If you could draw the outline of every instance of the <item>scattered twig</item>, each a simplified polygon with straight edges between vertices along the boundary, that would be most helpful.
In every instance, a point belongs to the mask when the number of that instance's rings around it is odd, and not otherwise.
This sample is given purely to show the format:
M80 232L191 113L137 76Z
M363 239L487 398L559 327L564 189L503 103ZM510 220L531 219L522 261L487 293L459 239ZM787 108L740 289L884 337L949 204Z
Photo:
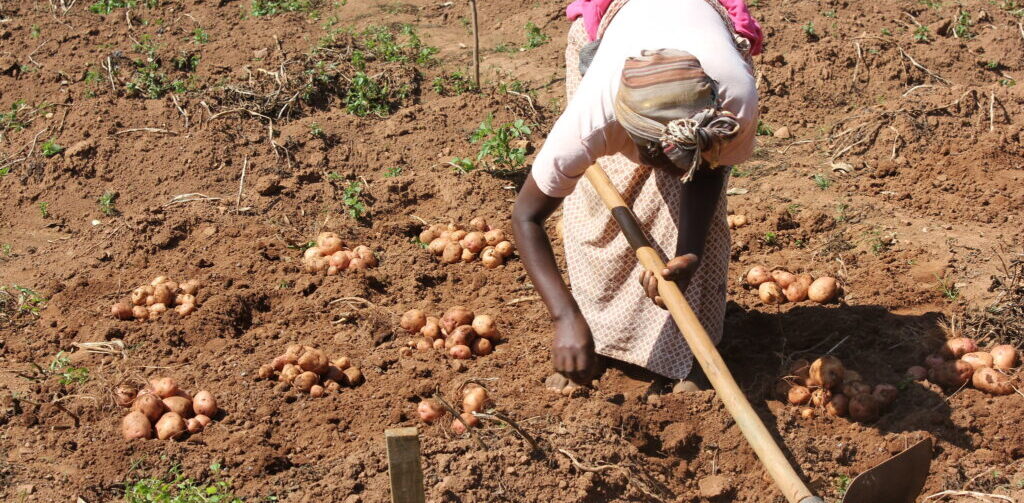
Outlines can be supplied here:
M907 53L903 49L903 48L897 45L897 48L901 55L905 57L910 61L912 65L923 71L935 79L947 85L950 85L949 81L943 78L925 67L919 63Z
M994 131L994 92L990 91L989 110L989 130L990 132Z
M113 355L120 355L123 360L127 358L123 341L119 340L115 340L111 341L92 342L76 343L71 343L76 347L89 353Z
M507 423L525 440L529 443L533 451L541 451L540 447L534 438L530 435L514 421L506 415L497 411L492 411L488 413L472 412L473 415L480 418Z
M180 135L177 132L169 130L157 128L146 127L134 128L118 131L113 134L118 135L130 133L135 132L145 132L161 134L176 135Z
M184 128L188 131L190 122L189 114L181 107L175 94L171 93L170 95L174 104L178 110L184 118L185 124Z
M574 467L585 472L598 473L619 468L623 468L618 465L585 465L579 462L577 458L570 452L564 449L559 448L558 451L569 458Z
M199 193L188 193L186 194L180 194L173 197L170 202L169 202L163 206L168 207L177 204L203 200L208 201L214 201L219 200L222 198L209 196Z
M535 296L527 296L514 299L506 303L506 305L513 305L525 302L529 302L538 300L542 297L534 295Z
M236 198L236 212L239 211L240 206L240 202L242 195L244 186L244 182L247 168L248 164L248 160L247 156L244 156L243 161L243 165L239 181L239 185L238 192Z
M361 297L344 297L329 301L327 305L332 305L339 302L345 302L351 306L354 302L362 303L370 307L377 307L375 304L368 300Z
M965 496L984 501L990 501L996 500L1005 501L1011 503L1015 503L1014 499L1008 496L982 493L974 491L945 490L931 495L925 498L926 501L935 498L944 498L948 496Z

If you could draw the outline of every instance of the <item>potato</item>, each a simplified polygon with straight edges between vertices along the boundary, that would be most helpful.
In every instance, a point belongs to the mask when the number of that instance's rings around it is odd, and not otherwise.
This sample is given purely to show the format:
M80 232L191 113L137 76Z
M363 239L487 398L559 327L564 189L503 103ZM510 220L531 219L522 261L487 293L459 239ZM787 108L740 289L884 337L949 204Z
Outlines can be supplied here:
M976 371L982 368L992 367L994 360L991 354L987 352L980 351L964 354L961 359L969 364Z
M186 428L189 433L198 433L203 430L204 426L201 422L194 418L190 418L185 421L186 425Z
M879 404L872 394L863 393L854 396L849 400L848 407L849 416L856 421L866 423L876 421L879 417Z
M809 376L810 362L805 359L798 359L791 362L787 371L788 375L796 378L798 384L804 385Z
M801 302L808 299L808 286L797 280L795 280L782 290L787 301L792 302Z
M325 388L318 384L310 387L309 392L311 398L318 398L324 395L325 391Z
M800 417L805 420L814 418L816 415L816 410L808 407L800 409Z
M924 362L926 367L929 369L934 368L938 366L943 364L947 359L938 354L931 354L926 357Z
M748 223L748 219L746 215L742 214L733 215L732 228L739 228L744 226Z
M347 369L351 366L351 360L347 356L343 356L335 359L331 364L343 371Z
M329 381L324 385L325 393L329 392L333 392L335 393L340 391L340 384L336 381Z
M836 298L839 289L837 281L833 277L823 276L813 281L808 288L808 296L810 300L822 304L830 302Z
M844 368L843 379L843 383L852 382L863 381L862 376L856 371Z
M494 341L500 338L495 325L494 319L489 315L482 314L474 317L471 324L473 331L480 337Z
M400 321L400 327L413 334L417 333L426 325L427 321L426 315L420 309L411 309L402 314Z
M796 279L795 275L785 270L781 269L777 269L770 272L772 280L784 289L794 282Z
M811 403L816 407L822 407L830 401L832 397L832 393L830 390L823 388L819 388L814 390L811 394Z
M776 396L781 400L788 400L788 395L789 391L795 384L791 381L787 379L780 379L776 382L774 391Z
M218 405L216 400L210 392L205 390L202 390L197 393L193 399L193 408L196 414L199 414L211 417L215 416L218 411Z
M269 379L273 377L275 373L275 370L272 364L263 364L259 369L257 374L259 379Z
M868 384L861 381L851 381L843 384L842 387L842 393L848 397L855 396L861 394L869 394L873 392L873 388Z
M167 284L162 284L155 287L154 290L153 296L156 302L154 303L164 304L165 306L174 304L175 296L173 292L169 289Z
M921 381L927 378L928 371L925 367L921 366L913 366L908 368L905 374L905 376L914 380L915 381Z
M374 265L372 262L360 257L354 257L349 263L347 270L352 271L360 271L368 269Z
M297 376L303 372L297 365L291 364L286 364L280 372L278 380L285 383L291 384Z
M324 375L325 380L340 382L344 380L344 375L342 369L334 365L330 365Z
M446 412L446 410L432 399L425 399L420 401L417 407L417 414L422 421L426 423L430 423L444 416Z
M350 367L343 371L344 378L342 383L350 387L356 387L360 385L364 382L364 377L360 369L355 367Z
M174 308L175 313L181 316L187 316L191 314L195 309L195 304L188 303L179 305Z
M157 286L165 283L171 280L167 277L162 275L156 277L151 281L150 286L156 287Z
M303 260L308 262L319 258L323 257L322 250L318 246L314 246L305 250L303 254Z
M166 412L157 422L155 428L159 439L163 440L180 438L187 430L187 426L183 417L174 412Z
M467 263L473 262L477 258L477 254L472 252L468 248L463 248L461 257L461 261Z
M988 368L982 368L974 373L972 380L974 387L978 389L994 395L1006 395L1013 392L1014 388L1008 377L996 369Z
M834 417L845 417L848 413L849 400L846 395L839 393L841 394L834 394L831 399L825 404L825 409L828 414Z
M435 255L440 256L442 255L445 248L450 242L448 239L438 237L431 241L428 245L428 250Z
M974 370L969 363L960 360L947 361L940 365L933 368L929 372L929 380L934 383L945 388L956 388L962 386L971 380Z
M512 255L514 251L514 247L511 242L507 241L500 242L494 246L494 252L499 255L504 259Z
M474 355L479 356L487 356L493 352L493 343L489 339L481 338L476 338L470 345L472 351Z
M168 411L176 413L184 418L190 417L194 414L192 401L180 396L172 396L163 399L163 402Z
M470 228L480 232L486 232L490 229L485 219L482 217L477 216L470 220L469 224Z
M308 348L298 359L298 365L302 370L317 373L315 374L321 375L326 371L329 364L329 361L327 357L322 351L312 348Z
M415 342L415 349L419 351L426 351L432 349L433 345L432 341L425 338L421 338Z
M440 320L435 317L428 317L420 330L420 334L426 339L432 341L441 336Z
M814 386L821 386L830 390L843 382L844 372L845 370L841 361L833 356L827 355L815 360L810 367L808 384Z
M421 243L428 244L438 237L439 233L432 228L428 228L420 232L418 239Z
M285 353L285 354L275 357L271 364L275 370L279 371L283 369L286 365L290 364L294 365L298 363L298 358L297 354L291 353Z
M449 232L448 238L449 240L457 243L463 240L466 236L468 234L466 230L457 229Z
M450 334L458 327L464 325L471 325L475 317L473 312L467 308L462 306L454 306L445 312L441 319L441 325L444 329L446 333Z
M149 315L149 319L156 319L158 318L167 311L166 305L162 303L157 303L148 307Z
M965 354L978 351L977 345L973 339L962 337L947 340L939 350L940 355L947 359L953 359L960 358Z
M130 297L131 303L135 306L140 306L145 305L146 298L152 295L153 291L154 290L152 286L147 285L145 286L139 287L132 291Z
M180 289L183 294L192 295L196 295L201 285L200 281L193 279L186 281L180 285Z
M769 281L760 284L758 288L758 294L761 301L766 304L782 304L785 300L784 292L779 285L773 282Z
M462 256L462 246L455 242L447 242L441 256L442 263L453 264L459 262Z
M772 281L771 276L766 268L762 266L753 266L745 275L746 283L750 286L757 287L766 282Z
M176 305L195 304L196 300L194 295L188 294L180 294L175 296L174 303Z
M479 419L469 412L463 412L460 416L465 423L471 428L479 426ZM467 431L465 425L457 419L454 419L451 427L453 432L458 435L464 434Z
M471 350L468 346L464 345L453 345L449 350L449 355L456 359L467 359L471 358L472 354Z
M788 402L793 405L802 405L807 403L811 398L811 393L809 389L803 386L795 385L789 389L787 397Z
M165 398L176 395L179 389L177 383L171 378L167 377L163 377L150 380L150 385L154 391L155 394L161 398Z
M140 394L133 403L132 410L138 411L142 413L154 424L167 410L166 406L161 399L155 394Z
M362 259L368 267L375 267L379 264L376 255L371 248L364 245L359 245L352 250L352 254L357 258Z
M147 308L141 305L135 305L132 312L134 318L141 321L143 320L147 320L149 316L149 312Z
M292 382L293 387L294 387L300 391L308 392L312 386L319 383L319 376L315 373L311 371L305 371L295 377Z
M194 419L201 423L204 429L212 423L212 419L205 415L199 414L194 417Z
M152 437L152 429L151 422L145 414L139 411L131 411L123 418L121 430L123 437L128 440L139 439L148 439Z
M125 408L130 407L136 398L138 393L134 387L127 385L118 385L113 392L114 400L117 405Z
M328 257L328 266L335 268L339 271L346 270L350 264L353 257L350 251L339 250Z
M478 254L487 244L483 232L475 231L467 234L463 239L461 243L464 248L474 254Z
M481 263L487 268L492 269L502 265L504 262L504 257L496 251L495 247L486 247L480 254Z
M895 400L899 393L898 388L890 384L877 384L872 393L873 396L881 408L888 408Z
M493 229L485 233L485 241L488 246L495 246L501 242L506 240L504 231L500 229Z
M469 325L462 325L450 332L447 339L454 345L468 345L475 339L476 335L471 326Z
M115 319L124 320L129 320L133 318L132 306L127 303L123 302L119 302L111 305L111 314Z
M445 349L446 345L446 340L442 338L438 338L433 341L432 346L435 350L438 350Z
M990 352L992 356L993 363L993 367L997 369L1004 370L1012 369L1017 365L1018 359L1018 352L1014 347L1008 344L994 346Z
M338 234L331 232L320 232L316 239L316 246L325 251L324 255L329 255L338 250L340 250L343 244Z

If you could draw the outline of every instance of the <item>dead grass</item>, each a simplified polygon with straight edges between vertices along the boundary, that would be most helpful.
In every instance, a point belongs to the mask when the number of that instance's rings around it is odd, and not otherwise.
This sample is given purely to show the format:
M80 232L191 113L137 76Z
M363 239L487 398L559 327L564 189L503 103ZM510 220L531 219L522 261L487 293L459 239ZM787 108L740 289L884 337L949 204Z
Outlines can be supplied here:
M965 330L982 344L993 344L1002 343L1011 344L1019 348L1024 346L1024 252L1010 254L997 250L995 254L1001 265L1001 274L992 276L989 291L997 293L997 297L991 304L983 309L968 311L965 315Z

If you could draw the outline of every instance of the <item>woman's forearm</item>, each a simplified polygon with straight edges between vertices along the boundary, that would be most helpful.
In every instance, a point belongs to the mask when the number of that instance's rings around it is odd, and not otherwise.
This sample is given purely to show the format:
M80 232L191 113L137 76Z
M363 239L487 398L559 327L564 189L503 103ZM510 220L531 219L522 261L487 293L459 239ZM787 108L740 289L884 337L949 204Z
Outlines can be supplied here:
M561 199L547 196L539 189L531 176L527 180L517 198L512 216L512 227L519 255L537 291L545 303L554 320L578 314L579 309L559 271L549 238L544 228L544 222L561 203Z
M699 170L691 181L683 185L679 213L679 230L680 234L675 255L680 256L692 253L698 257L702 258L710 224L717 208L724 184L729 170L725 166L711 170Z

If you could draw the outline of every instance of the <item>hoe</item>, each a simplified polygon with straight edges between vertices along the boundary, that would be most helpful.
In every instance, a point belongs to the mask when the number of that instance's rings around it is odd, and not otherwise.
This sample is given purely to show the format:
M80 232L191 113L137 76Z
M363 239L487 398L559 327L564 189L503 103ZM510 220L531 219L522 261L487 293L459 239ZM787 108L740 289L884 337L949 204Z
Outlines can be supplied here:
M665 280L660 274L666 265L640 227L633 213L601 167L595 163L586 172L586 176L611 212L642 266L658 278L658 292L689 346L728 411L783 495L789 503L825 503L820 497L814 495L802 480L759 418L735 381L720 355L675 282ZM842 501L846 503L912 503L922 490L929 471L932 452L931 439L924 439L901 453L862 473L851 482Z

